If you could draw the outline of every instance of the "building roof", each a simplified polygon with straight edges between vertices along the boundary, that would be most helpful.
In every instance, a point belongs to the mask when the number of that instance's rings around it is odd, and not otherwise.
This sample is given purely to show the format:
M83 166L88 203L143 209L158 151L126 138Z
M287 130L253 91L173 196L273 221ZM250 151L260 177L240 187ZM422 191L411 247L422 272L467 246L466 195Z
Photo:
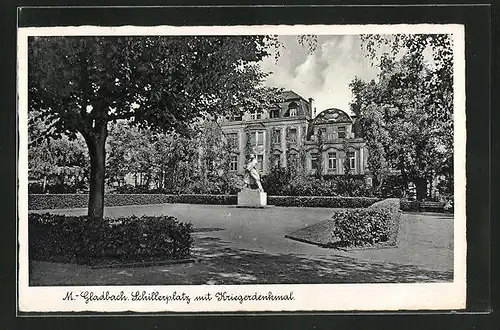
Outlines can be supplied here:
M288 112L291 104L296 104L298 110L297 113L298 116L304 115L311 116L310 103L301 96L293 91L289 90L281 91L280 100L275 105L280 111L280 117L285 117L287 112Z
M317 115L313 120L313 124L325 123L342 122L348 122L352 123L353 119L344 111L340 109L334 108L330 108L325 110L324 110Z
M285 90L287 91L283 91L282 94L285 100L288 100L301 99L305 101L307 100L295 92L291 90Z

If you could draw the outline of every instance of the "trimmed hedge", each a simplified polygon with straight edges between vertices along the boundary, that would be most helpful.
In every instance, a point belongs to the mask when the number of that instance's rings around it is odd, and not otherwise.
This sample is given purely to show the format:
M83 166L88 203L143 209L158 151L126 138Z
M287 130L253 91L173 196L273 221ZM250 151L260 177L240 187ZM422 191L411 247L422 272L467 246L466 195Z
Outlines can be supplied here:
M362 208L367 207L381 200L380 198L362 197L342 197L320 196L268 196L268 204L278 206L312 207L344 208Z
M105 206L147 205L151 204L176 203L203 204L230 205L238 203L236 195L176 195L154 194L107 194L104 201ZM56 209L75 208L86 208L88 204L88 194L30 194L28 198L28 210Z
M237 195L175 195L153 194L110 194L105 196L105 206L147 205L152 204L175 203L204 204L227 205L237 205ZM316 207L347 208L366 207L380 200L379 198L363 197L341 197L319 196L268 196L268 204L279 206ZM30 194L28 200L28 210L34 210L53 209L76 208L86 208L88 204L88 195L84 194Z
M362 246L377 245L375 244L395 245L397 241L397 237L401 215L400 207L398 199L388 199L375 203L364 209L360 208L345 210L337 210L332 214L331 219L334 223L332 231L332 238L339 241L334 245L343 247L352 246L357 247Z
M400 199L400 209L405 212L438 212L452 213L454 212L453 203L453 198L445 203L444 203L443 207L427 207L424 202L413 200Z
M189 258L193 241L191 237L192 225L178 222L175 217L167 216L151 217L151 216L105 219L101 222L89 220L87 216L68 216L47 213L43 214L29 214L29 254L30 260L38 260L68 262L93 265L105 261L113 260L117 262L141 262L155 260L176 260Z
M401 199L400 202L400 209L405 212L418 212L420 209L420 204L418 201L414 200L409 200Z

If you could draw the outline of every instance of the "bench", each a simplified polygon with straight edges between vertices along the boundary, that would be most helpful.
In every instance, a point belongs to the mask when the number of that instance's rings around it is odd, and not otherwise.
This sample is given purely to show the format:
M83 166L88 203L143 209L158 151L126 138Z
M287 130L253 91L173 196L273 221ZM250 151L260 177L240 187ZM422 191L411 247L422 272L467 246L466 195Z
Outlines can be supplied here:
M444 208L445 204L440 202L422 201L419 206L420 211L425 212L444 212Z

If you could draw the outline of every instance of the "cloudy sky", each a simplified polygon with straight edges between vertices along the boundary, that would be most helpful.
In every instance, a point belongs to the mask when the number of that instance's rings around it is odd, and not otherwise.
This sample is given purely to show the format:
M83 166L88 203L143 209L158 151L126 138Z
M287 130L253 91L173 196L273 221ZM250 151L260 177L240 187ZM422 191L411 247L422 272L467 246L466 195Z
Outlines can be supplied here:
M316 52L309 53L306 48L298 44L296 36L279 36L286 49L280 49L280 56L278 61L270 57L266 58L261 65L263 70L272 73L267 79L266 84L270 86L281 87L295 91L306 99L313 97L318 113L326 108L335 107L349 112L349 106L352 96L348 84L357 76L364 80L370 80L376 77L377 71L363 54L361 50L361 41L359 36L355 35L319 36Z

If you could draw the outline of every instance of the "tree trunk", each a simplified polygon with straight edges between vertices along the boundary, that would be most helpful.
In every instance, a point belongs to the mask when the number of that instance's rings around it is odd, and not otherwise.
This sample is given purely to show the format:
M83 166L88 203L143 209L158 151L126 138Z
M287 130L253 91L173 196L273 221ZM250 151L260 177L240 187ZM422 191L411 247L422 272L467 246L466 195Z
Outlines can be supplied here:
M427 196L427 180L424 178L416 178L415 182L417 195L417 200L421 201L425 199Z
M104 204L105 176L105 143L107 135L107 124L102 122L92 133L85 136L85 139L88 147L91 164L89 200L88 209L88 217L95 220L103 220Z

